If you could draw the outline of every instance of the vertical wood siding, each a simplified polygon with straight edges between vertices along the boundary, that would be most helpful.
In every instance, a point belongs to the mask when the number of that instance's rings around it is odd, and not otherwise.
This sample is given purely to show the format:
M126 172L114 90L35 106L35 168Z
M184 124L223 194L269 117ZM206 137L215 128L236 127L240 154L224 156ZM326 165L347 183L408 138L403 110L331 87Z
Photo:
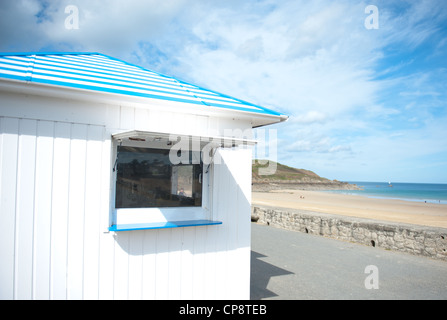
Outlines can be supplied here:
M210 135L222 134L222 130L235 125L231 121L191 115L184 117L167 113L128 107L112 108L107 106L107 116L111 125L101 125L86 117L82 124L53 120L59 116L51 112L51 121L13 117L11 109L0 121L0 299L248 299L250 275L250 208L251 154L249 150L220 150L217 156L223 161L214 165L213 192L213 218L222 221L223 225L110 233L105 232L113 205L109 200L114 183L110 181L112 148L110 135L117 130L141 129L145 130ZM28 111L22 103L21 115Z
M1 160L0 165L1 185L0 221L2 235L0 277L1 299L79 299L84 298L84 285L91 289L95 282L84 280L92 278L92 266L96 268L93 277L98 277L97 261L100 229L99 221L101 204L101 188L102 146L104 138L104 127L57 122L0 117L0 148Z

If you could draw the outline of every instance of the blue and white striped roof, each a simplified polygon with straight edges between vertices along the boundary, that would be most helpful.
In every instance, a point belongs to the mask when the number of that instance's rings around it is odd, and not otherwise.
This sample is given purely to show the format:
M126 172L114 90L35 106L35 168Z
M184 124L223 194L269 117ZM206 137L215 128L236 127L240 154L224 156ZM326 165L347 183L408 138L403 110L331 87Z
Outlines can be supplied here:
M33 83L54 85L103 92L181 102L211 107L235 110L271 116L282 116L278 112L209 90L163 75L109 56L97 53L0 53L0 77L4 78Z

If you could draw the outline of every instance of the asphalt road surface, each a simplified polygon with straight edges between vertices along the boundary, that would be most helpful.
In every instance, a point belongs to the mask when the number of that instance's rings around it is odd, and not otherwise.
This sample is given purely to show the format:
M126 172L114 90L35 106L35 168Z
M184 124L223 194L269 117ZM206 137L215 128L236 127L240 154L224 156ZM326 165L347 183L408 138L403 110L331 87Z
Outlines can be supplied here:
M269 299L292 300L435 300L447 300L447 262L371 247L273 227L252 223L251 291L251 300Z

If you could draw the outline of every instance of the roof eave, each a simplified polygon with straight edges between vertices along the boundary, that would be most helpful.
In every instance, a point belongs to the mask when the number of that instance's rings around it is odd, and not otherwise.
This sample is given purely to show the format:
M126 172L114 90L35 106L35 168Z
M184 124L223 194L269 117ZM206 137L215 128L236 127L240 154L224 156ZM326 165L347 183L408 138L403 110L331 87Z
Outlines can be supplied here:
M178 102L159 99L142 97L83 89L46 84L27 82L20 80L8 79L0 78L0 91L14 92L16 93L50 97L73 100L87 101L95 103L102 103L114 105L128 105L143 108L156 107L160 106L167 110L171 110L177 112L212 116L246 120L251 122L253 128L265 126L282 122L287 120L289 116L272 114L265 114L247 111L196 105L183 102Z

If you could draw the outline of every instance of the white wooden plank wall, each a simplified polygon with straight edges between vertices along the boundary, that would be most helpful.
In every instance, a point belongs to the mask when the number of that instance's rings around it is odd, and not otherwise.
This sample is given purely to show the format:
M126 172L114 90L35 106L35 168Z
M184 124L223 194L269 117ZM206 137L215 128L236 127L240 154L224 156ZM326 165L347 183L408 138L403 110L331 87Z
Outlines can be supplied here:
M0 197L0 255L1 259L0 268L0 298L5 299L12 299L14 291L15 257L15 231L16 209L17 171L18 163L17 159L18 149L18 139L19 121L15 119L7 121L0 117L1 143L0 161L1 168L0 172L1 178Z
M223 225L184 228L123 232L115 234L116 246L114 261L114 299L250 299L250 217L251 177L251 150L220 150L216 157L220 162L214 166L213 206L213 219L222 221Z
M138 129L161 131L188 132L194 134L212 135L223 131L229 120L218 120L200 116L178 117L171 118L167 112L162 117L152 111L121 106L118 113L109 108L108 118L112 113L119 117L112 121L117 127L6 117L0 117L0 260L0 299L249 299L250 255L250 197L251 150L221 150L217 156L221 156L223 162L214 166L213 219L223 221L223 225L171 229L105 233L112 205L109 198L113 186L111 182L111 148L110 134L117 130Z
M217 299L249 299L250 277L250 262L251 228L250 224L251 164L251 150L241 149L222 149L218 151L215 168L215 180L213 205L214 219L223 221L223 225L219 229L215 240L216 246L215 250L218 254L216 262L217 268L215 272L219 275L216 286L223 289L215 294Z
M1 160L0 164L1 186L0 219L2 242L0 246L0 254L2 262L0 268L0 299L79 299L84 298L84 283L87 287L86 292L92 292L91 287L95 287L95 281L90 281L93 276L98 284L98 255L100 227L99 221L101 204L101 187L96 188L101 181L101 170L95 171L102 166L102 146L104 138L104 127L45 121L0 117L1 143ZM90 265L97 269L92 273Z

